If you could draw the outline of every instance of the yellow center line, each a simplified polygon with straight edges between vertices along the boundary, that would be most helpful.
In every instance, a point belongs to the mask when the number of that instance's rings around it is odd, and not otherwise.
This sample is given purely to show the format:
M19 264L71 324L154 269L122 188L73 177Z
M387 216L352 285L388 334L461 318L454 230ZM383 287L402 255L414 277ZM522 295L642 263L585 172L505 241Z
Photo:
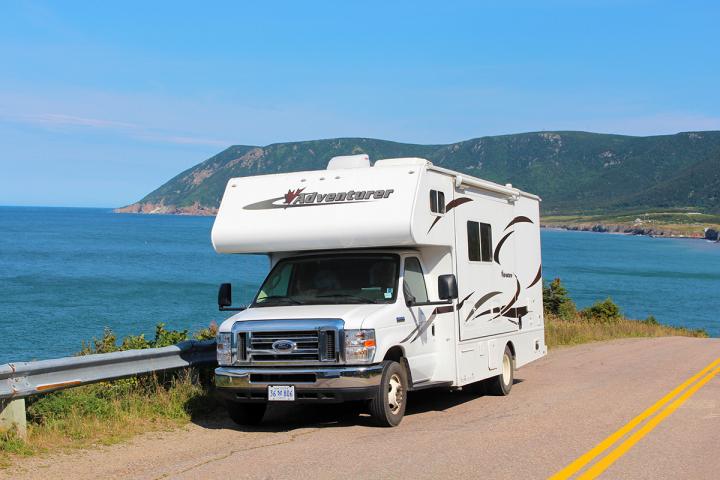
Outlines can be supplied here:
M720 358L718 358L703 369L678 386L646 410L634 418L625 425L602 441L590 450L550 477L549 480L564 480L568 479L583 468L615 443L645 420L653 415L689 386L708 372L720 364Z
M690 388L662 411L650 420L641 428L619 445L606 456L591 467L584 473L578 477L578 480L586 480L595 479L614 463L618 459L626 453L639 441L676 410L695 393L715 376L720 372L720 368L713 371Z

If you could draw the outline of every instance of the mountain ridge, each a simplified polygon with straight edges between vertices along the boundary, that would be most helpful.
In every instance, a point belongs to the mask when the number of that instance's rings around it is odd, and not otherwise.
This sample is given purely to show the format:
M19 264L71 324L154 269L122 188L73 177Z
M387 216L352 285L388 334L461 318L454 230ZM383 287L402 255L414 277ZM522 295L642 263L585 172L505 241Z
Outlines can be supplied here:
M202 162L181 172L137 202L115 211L137 213L215 214L228 179L234 177L307 170L324 169L331 156L366 153L373 161L382 158L416 156L426 158L437 165L500 183L509 183L543 197L543 212L555 214L625 211L639 208L694 209L705 212L720 212L720 131L704 131L642 137L575 131L541 131L480 137L449 144L414 144L362 137L349 137L276 143L264 146L233 145Z

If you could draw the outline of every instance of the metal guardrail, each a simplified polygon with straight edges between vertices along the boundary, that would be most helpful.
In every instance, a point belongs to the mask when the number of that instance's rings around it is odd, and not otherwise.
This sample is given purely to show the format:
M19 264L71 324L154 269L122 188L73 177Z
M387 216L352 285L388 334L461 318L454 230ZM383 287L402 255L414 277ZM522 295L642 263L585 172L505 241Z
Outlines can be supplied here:
M167 347L106 353L56 359L5 364L0 366L0 399L14 399L102 381L107 381L141 374L205 364L213 364L216 360L216 345L214 340L197 341L191 340Z
M0 365L0 431L15 428L21 437L26 437L25 397L88 384L155 372L202 365L212 365L216 363L216 344L214 340L197 341L191 340L167 347L125 351L29 362L23 362Z

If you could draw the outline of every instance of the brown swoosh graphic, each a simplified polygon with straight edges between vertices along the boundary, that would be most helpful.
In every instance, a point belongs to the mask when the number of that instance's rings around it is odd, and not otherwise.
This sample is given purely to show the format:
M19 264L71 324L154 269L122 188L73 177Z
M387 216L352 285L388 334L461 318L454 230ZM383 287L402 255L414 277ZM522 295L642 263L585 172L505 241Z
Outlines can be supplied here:
M461 310L464 304L475 292L473 291L465 297L458 303L457 308L458 312Z
M449 313L455 310L450 304L449 306L438 307L434 309L433 313L431 315L425 323L421 325L411 343L418 339L425 331L429 328L436 318L438 314Z
M525 216L517 216L506 226L504 230L506 230L512 226L518 223L534 223L531 219Z
M492 318L497 318L501 316L511 308L515 303L518 300L521 288L520 283L516 276L515 275L517 285L515 294L511 301L503 308L499 314Z
M528 285L527 289L529 289L540 281L542 277L542 265L540 265L536 276L530 285Z
M510 235L514 233L514 231L510 231L499 241L496 247L494 254L494 261L498 264L500 264L499 256L501 248Z
M430 316L425 322L419 325L406 337L399 343L404 343L414 336L412 339L411 343L418 339L425 331L429 328L436 318L438 314L449 313L454 311L454 307L452 305L448 305L435 308Z
M473 199L466 197L459 197L447 203L445 213L447 213L454 208L468 202L472 201ZM437 216L434 220L427 232L429 234L434 227L443 216Z
M488 300L493 297L502 293L502 292L498 291L494 291L485 295L478 300L475 304L465 320L466 322L470 320L472 316L478 308Z

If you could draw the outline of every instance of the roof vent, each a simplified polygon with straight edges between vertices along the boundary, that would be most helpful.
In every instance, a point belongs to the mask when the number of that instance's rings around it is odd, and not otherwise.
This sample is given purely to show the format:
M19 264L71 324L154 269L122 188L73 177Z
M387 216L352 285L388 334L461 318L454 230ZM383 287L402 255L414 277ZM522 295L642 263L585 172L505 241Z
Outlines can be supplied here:
M331 158L327 166L327 170L361 168L366 168L370 167L370 162L368 154L357 154L359 155L337 156Z

